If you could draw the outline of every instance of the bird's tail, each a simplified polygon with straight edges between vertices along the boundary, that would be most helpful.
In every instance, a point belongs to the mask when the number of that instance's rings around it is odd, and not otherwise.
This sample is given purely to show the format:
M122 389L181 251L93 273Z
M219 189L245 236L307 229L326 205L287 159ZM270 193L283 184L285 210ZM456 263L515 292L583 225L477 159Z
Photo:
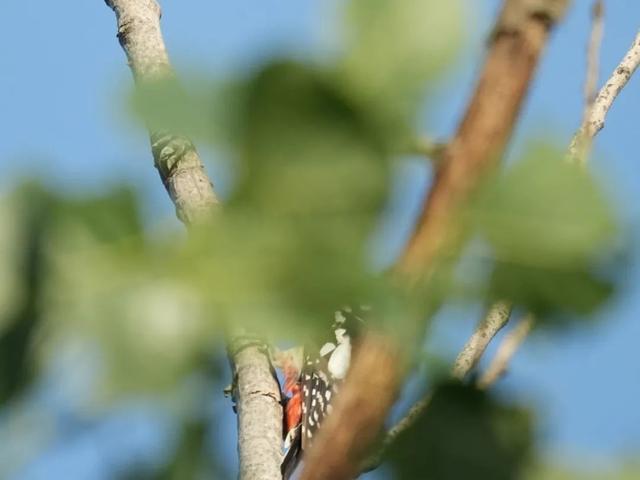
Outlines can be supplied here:
M301 426L299 425L289 432L285 441L286 452L281 465L281 472L284 480L289 480L295 471L301 459L302 454L301 443Z

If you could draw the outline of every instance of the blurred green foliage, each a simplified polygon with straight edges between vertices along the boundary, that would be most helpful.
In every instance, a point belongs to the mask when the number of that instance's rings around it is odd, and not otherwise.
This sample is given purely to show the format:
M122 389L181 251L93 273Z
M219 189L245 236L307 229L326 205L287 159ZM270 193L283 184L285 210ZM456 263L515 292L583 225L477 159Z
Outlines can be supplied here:
M627 461L623 460L616 465L610 465L607 467L594 467L590 468L586 467L571 469L571 468L556 466L538 466L530 469L530 471L523 477L527 480L634 480L640 477L640 468L635 460L631 460Z
M446 2L415 0L352 0L346 4L346 12L344 56L338 60L337 68L338 82L346 87L350 94L368 106L370 115L387 133L407 142L413 142L413 123L421 105L420 101L431 81L450 64L461 44L463 30L461 21L464 17L463 7L459 1Z
M22 392L23 387L32 379L34 371L31 356L32 342L42 319L42 295L43 285L47 275L44 251L47 228L51 206L47 195L35 185L26 185L18 193L19 197L31 196L32 202L20 202L22 222L15 238L16 242L20 247L14 249L18 251L18 261L13 265L7 260L7 266L16 276L13 280L15 297L1 323L0 336L0 405L6 402Z
M436 387L426 410L412 426L401 434L388 454L398 479L431 478L441 480L455 480L469 478L484 480L507 480L518 478L531 455L532 441L532 420L525 410L503 404L484 392L455 383L448 383Z
M474 200L471 209L475 229L490 244L495 267L490 285L492 298L508 298L536 313L544 320L548 314L558 311L585 314L591 312L605 301L613 291L614 278L607 278L598 268L611 259L617 226L613 211L596 179L588 172L578 166L563 162L563 151L544 145L531 145L521 160L504 172L489 180Z
M461 3L413 0L352 0L345 5L345 33L339 53L329 61L271 60L240 78L221 80L197 79L195 91L180 87L175 81L147 85L135 94L133 107L152 129L166 129L191 136L230 153L234 183L221 211L207 224L184 233L176 223L164 228L150 228L141 217L138 201L131 189L119 188L91 196L75 197L32 185L15 188L0 205L0 403L17 396L40 367L48 365L69 342L87 342L102 361L101 390L94 392L96 403L134 392L171 390L186 377L206 365L213 351L219 350L229 327L243 326L277 341L301 341L326 328L336 307L369 303L379 324L400 338L408 357L417 352L430 308L458 295L461 286L445 272L438 272L427 285L407 293L384 273L373 271L368 245L392 189L391 178L397 157L404 155L416 136L416 119L431 86L453 58L461 41ZM589 314L605 302L616 285L598 269L610 254L617 227L613 212L595 177L562 163L560 149L534 145L508 170L487 180L464 211L469 236L487 243L486 257L472 259L487 266L487 275L474 276L464 290L470 303L506 297L550 320L555 312ZM532 420L525 410L504 404L489 395L460 385L443 385L436 390L428 411L394 448L390 456L397 478L459 479L466 478L509 479L519 477L532 452ZM201 462L205 434L203 420L186 421L174 462L167 466L162 478L195 478L195 471L215 471L215 466Z

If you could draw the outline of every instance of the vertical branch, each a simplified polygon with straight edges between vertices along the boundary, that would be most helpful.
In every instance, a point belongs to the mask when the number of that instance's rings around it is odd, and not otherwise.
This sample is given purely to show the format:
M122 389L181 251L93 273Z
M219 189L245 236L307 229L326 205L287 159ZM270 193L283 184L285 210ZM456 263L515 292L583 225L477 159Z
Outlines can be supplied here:
M264 345L260 342L242 335L236 335L229 344L229 355L234 375L234 395L237 407L238 417L240 476L241 480L281 480L280 472L282 432L282 407L280 401L280 389ZM186 224L190 225L211 215L217 203L212 184L205 171L203 163L192 142L185 136L169 131L150 131L154 162L167 191L175 205L178 217ZM174 78L174 74L165 47L160 26L160 7L155 0L104 0L116 15L119 41L128 58L128 62L137 84L142 85Z
M584 90L585 104L583 120L587 120L596 97L600 59L600 51L604 29L604 7L603 0L596 0L593 5L592 10L592 25L587 54L587 65Z
M228 350L231 368L234 373L233 397L236 402L239 463L240 468L239 480L282 480L280 465L282 461L282 438L283 420L281 391L269 357L267 346L260 340L247 336L237 335L229 344Z
M583 120L587 118L596 98L600 55L600 49L602 41L604 28L604 7L603 0L596 0L593 5L592 10L592 25L587 54L587 65L584 90L585 106Z

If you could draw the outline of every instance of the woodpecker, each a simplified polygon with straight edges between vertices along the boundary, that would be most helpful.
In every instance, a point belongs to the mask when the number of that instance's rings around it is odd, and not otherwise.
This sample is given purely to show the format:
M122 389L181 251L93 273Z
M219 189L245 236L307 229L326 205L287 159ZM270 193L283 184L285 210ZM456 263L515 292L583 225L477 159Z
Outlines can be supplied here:
M288 479L299 463L305 450L312 444L314 436L326 415L331 413L333 400L348 371L352 354L352 350L364 323L364 313L368 310L366 306L355 309L346 307L335 312L332 327L325 341L320 348L305 347L301 365L295 365L293 357L284 366L284 390L287 401L285 409L285 436L284 447L286 452L282 465L283 479Z

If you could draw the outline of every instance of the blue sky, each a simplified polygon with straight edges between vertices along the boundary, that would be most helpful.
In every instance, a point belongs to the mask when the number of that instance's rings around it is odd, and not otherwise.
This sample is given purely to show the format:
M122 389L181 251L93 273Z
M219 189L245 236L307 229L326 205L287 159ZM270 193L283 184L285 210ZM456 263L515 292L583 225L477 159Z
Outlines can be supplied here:
M170 218L174 211L153 169L145 131L121 112L120 96L130 87L131 77L115 35L115 19L102 0L54 2L8 0L0 4L0 18L6 19L0 32L0 54L3 64L0 80L0 157L0 189L8 189L20 175L36 171L63 190L91 191L124 179L135 184L146 200L147 213L156 218ZM533 405L538 411L541 445L551 456L603 462L640 451L640 363L632 360L640 330L640 252L636 245L626 273L627 286L619 298L598 315L604 320L583 329L555 334L537 333L515 359L511 372L499 388ZM244 69L277 51L303 53L319 43L331 46L330 3L317 0L276 0L217 2L209 0L163 1L165 39L176 68L182 71L203 71L217 76ZM566 145L582 116L582 87L590 1L578 0L554 36L541 66L509 154L515 157L530 137L549 136ZM106 478L104 450L116 459L119 449L139 448L151 455L160 447L147 439L170 434L156 414L135 404L66 443L43 447L43 453L16 474L15 479L56 479L54 471L65 471L68 479ZM640 211L640 179L637 162L637 114L640 110L640 80L635 78L617 100L598 139L592 168L602 175L624 221L635 231ZM425 132L445 138L452 133L469 96L484 47L483 38L498 2L467 0L469 39L463 54L441 84L421 121ZM635 0L607 1L605 35L602 47L601 75L609 75L640 27L640 3ZM434 342L450 355L472 329L475 313L453 307L442 313ZM396 231L406 231L428 181L424 171L410 164L404 174L407 184L394 209ZM54 394L46 387L34 401L60 409L73 393ZM140 436L131 436L131 445L115 442L123 425L139 425ZM214 179L223 174L210 151L203 150ZM221 405L226 420L220 431L233 433L233 415ZM401 234L389 240L390 252L398 248ZM10 448L0 453L0 465L6 460ZM452 326L446 319L463 317ZM233 454L232 441L223 451Z

